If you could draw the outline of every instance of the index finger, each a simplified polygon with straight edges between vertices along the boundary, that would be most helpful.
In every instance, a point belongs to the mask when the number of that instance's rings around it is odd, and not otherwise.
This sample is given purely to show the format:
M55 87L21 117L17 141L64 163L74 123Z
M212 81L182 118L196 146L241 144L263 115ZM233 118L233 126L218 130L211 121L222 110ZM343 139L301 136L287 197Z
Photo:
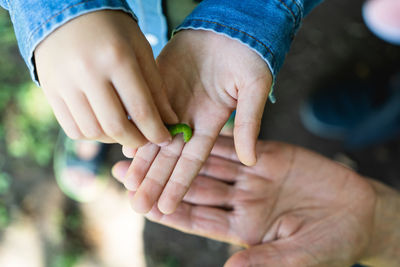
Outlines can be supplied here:
M161 195L158 202L158 209L165 214L173 213L178 205L182 200L194 178L196 177L205 161L210 153L213 145L218 135L218 131L215 132L206 130L196 129L192 138L185 146L168 182Z
M120 97L121 101L127 112L136 126L146 138L149 141L156 144L162 144L171 141L171 137L161 117L153 99L150 89L143 76L142 71L135 60L130 60L125 63L121 63L121 65L112 77L112 82ZM152 76L160 76L156 71Z

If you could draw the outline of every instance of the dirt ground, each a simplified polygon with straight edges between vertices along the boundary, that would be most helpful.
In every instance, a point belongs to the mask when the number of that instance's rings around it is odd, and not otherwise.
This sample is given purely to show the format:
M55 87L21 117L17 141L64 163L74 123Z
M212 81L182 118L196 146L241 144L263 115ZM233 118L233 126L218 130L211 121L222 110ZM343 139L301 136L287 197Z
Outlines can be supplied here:
M302 126L299 116L299 107L310 92L344 77L371 77L380 70L389 68L400 61L400 48L386 43L375 37L364 25L361 16L362 0L345 1L339 0L328 0L317 8L304 20L303 25L295 39L292 48L280 73L275 87L277 100L276 104L267 103L260 135L260 139L278 140L303 146L312 149L332 158L345 157L351 159L359 172L375 178L400 189L400 168L398 162L400 158L400 139L357 151L347 151L341 143L316 137L310 133ZM96 227L81 221L82 214L86 209L91 209L92 219L101 221L103 226L114 221L101 203L92 209L87 205L81 205L65 198L60 192L54 182L54 176L51 166L40 167L29 161L19 161L9 162L7 157L1 156L0 161L15 180L12 185L13 194L4 201L11 204L10 213L15 222L5 230L0 232L0 259L0 266L14 267L31 266L62 267L73 266L111 266L120 267L114 264L108 264L102 254L112 254L110 250L97 248L94 244L101 239ZM143 230L144 245L134 249L144 252L147 267L220 267L237 248L218 242L185 234L147 221L142 225L141 219L130 215L123 219L129 222L136 220L138 223L132 231L129 235L122 236L121 240L141 237L140 231ZM118 184L112 182L111 186L114 198L118 200L123 193ZM22 258L13 265L3 265L5 255ZM84 253L83 260L74 261L75 247ZM114 147L110 162L120 158L119 149ZM139 263L121 263L121 267L128 266L139 267ZM30 264L26 265L21 261L24 257L30 259ZM62 251L70 251L69 257L63 256ZM66 227L61 218L70 220ZM111 236L113 232L117 235L117 230L110 229ZM9 243L14 249L10 253ZM70 262L80 262L75 265Z

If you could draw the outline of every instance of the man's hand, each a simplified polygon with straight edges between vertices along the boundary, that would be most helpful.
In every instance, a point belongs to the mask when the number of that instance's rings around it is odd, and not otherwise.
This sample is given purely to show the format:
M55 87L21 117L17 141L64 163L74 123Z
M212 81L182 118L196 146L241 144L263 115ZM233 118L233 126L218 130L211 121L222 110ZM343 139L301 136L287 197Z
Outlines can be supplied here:
M158 200L158 206L163 213L172 213L180 202L208 156L215 141L220 131L234 109L237 108L234 131L235 142L238 154L242 162L248 165L252 165L256 163L255 144L258 135L261 118L270 89L272 77L267 65L262 58L246 46L235 40L209 31L200 31L186 30L180 32L169 42L160 55L157 60L160 72L166 85L168 97L181 122L190 125L193 129L193 137L188 143L184 144L181 136L176 136L171 144L161 148L150 143L137 151L124 182L128 190L136 192L133 202L133 208L139 213L147 213Z
M46 96L53 109L57 119L68 136L74 139L88 139L111 143L117 142L123 145L136 148L150 142L158 144L168 143L171 137L164 124L178 123L178 119L168 102L163 83L157 68L151 48L135 21L124 12L107 10L95 12L83 15L67 23L48 36L35 50L35 58L39 80Z
M176 212L170 215L164 215L155 207L146 215L149 219L186 232L246 246L249 248L237 253L228 260L225 266L335 266L342 267L351 265L361 258L370 247L379 245L373 240L375 212L377 196L370 183L350 169L310 151L295 146L274 142L257 142L258 163L253 167L241 165L235 153L231 139L221 137L215 145L208 160L195 180ZM120 162L114 169L114 175L121 180L128 167L126 162ZM377 232L378 240L382 236Z

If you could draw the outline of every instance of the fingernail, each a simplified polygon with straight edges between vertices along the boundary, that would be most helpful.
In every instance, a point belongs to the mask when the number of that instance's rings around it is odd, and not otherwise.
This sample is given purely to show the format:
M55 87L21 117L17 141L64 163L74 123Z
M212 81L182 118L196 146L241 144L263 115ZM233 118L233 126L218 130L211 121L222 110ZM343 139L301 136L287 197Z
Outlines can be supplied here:
M158 144L159 146L164 147L170 144L171 142L171 140Z
M165 199L167 200L159 201L158 206L159 210L164 214L169 215L167 214L172 214L175 210L175 203L171 200L169 199Z

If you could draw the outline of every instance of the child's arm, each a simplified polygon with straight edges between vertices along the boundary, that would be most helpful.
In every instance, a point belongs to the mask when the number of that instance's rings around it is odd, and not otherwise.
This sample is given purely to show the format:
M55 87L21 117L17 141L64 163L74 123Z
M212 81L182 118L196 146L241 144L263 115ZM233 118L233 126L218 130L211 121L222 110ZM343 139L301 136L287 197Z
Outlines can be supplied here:
M93 139L106 142L116 142L134 147L141 146L149 141L160 144L170 140L170 135L165 125L178 122L175 114L172 110L165 94L162 80L157 71L151 48L136 23L134 14L130 10L125 1L120 0L68 1L52 1L38 0L25 2L21 0L9 1L4 0L0 3L9 10L12 19L22 55L27 63L34 79L39 81L50 103L59 122L69 136L73 138Z

